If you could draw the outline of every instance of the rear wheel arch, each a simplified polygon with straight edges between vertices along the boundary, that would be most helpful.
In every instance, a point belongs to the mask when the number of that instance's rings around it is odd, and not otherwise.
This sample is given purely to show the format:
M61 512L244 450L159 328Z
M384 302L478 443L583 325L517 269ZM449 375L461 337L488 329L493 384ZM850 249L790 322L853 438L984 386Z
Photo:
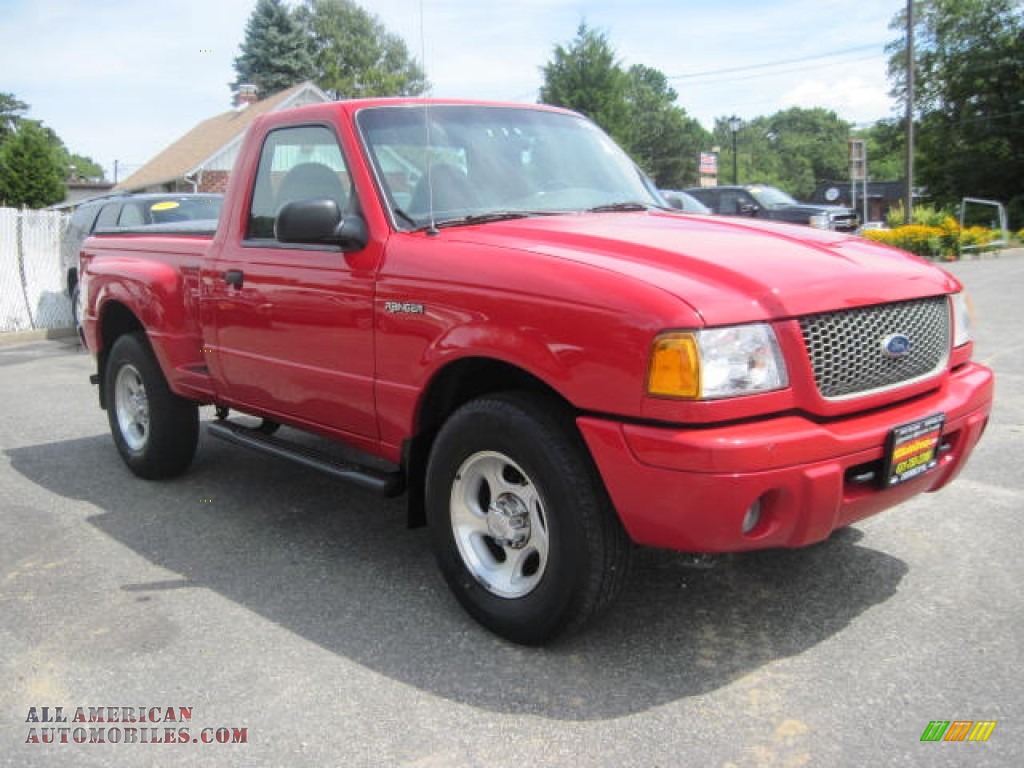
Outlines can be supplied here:
M97 370L99 385L99 395L101 407L105 409L107 404L106 391L106 368L110 352L119 338L127 334L139 332L145 335L145 328L136 315L123 303L116 301L110 301L103 306L98 321L98 328L101 341L99 350L97 354Z

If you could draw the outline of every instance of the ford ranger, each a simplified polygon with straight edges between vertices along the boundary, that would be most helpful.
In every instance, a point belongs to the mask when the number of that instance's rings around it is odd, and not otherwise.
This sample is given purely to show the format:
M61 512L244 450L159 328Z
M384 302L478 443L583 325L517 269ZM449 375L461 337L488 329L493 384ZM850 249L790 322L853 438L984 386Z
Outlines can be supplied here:
M973 360L968 302L957 279L914 257L855 236L754 220L683 214L669 208L632 161L594 124L574 113L544 106L381 99L306 106L259 117L246 135L216 228L102 233L85 241L81 255L84 341L98 364L94 377L118 452L135 475L156 480L186 471L197 449L200 405L215 407L208 434L342 477L378 494L407 494L409 524L426 525L439 567L456 598L485 627L515 642L537 644L580 627L607 608L624 583L636 545L703 554L810 545L844 526L947 484L959 473L986 426L993 395L993 374Z

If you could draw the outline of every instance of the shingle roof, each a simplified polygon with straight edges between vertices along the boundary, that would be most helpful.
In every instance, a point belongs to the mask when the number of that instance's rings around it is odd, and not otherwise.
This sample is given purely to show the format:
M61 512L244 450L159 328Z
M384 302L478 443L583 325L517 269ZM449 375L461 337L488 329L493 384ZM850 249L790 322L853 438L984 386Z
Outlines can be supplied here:
M260 115L275 111L305 89L313 89L326 99L325 95L310 82L306 81L241 109L231 110L200 123L118 184L115 189L122 190L140 189L178 179L197 170L201 165L242 134L247 127Z

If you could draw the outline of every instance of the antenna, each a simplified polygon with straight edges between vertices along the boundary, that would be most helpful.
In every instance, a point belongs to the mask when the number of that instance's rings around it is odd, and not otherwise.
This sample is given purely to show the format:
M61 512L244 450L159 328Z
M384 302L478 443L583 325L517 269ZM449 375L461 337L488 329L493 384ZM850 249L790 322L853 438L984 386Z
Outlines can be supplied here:
M440 233L436 226L433 195L432 174L433 155L431 139L429 116L429 99L425 97L423 101L425 139L429 226L426 232L428 236L435 236ZM420 22L421 56L424 73L426 75L426 58L424 12L424 0L419 0Z

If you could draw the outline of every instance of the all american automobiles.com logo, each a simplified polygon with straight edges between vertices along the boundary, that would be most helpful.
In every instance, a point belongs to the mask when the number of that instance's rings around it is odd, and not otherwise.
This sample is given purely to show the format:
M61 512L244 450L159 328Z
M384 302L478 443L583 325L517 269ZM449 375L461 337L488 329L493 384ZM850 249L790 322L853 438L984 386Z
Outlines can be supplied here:
M72 711L62 706L29 707L25 723L29 725L25 743L32 744L248 744L248 729L228 726L196 728L192 723L194 707L153 706L149 707L78 706Z

